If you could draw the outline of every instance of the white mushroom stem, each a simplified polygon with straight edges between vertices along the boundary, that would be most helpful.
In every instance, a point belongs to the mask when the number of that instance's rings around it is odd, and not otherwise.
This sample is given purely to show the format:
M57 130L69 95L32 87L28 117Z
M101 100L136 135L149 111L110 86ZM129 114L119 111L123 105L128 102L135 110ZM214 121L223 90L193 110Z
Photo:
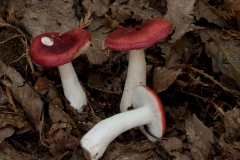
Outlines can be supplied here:
M117 136L126 131L132 128L150 123L156 119L155 112L148 106L146 105L139 108L125 112L117 114L111 117L101 121L93 127L90 131L85 134L81 140L81 144L84 150L84 153L86 157L90 160L96 160L100 158L102 156L110 142L114 140Z
M65 97L69 100L71 106L78 110L78 112L82 112L82 106L87 105L87 98L86 94L81 85L79 82L78 78L74 69L71 62L60 66L58 66L58 67L62 83L64 93Z
M133 93L137 86L138 87L140 85L146 85L146 65L144 49L139 49L141 50L133 50L129 51L129 61L128 66L127 77L125 83L124 92L123 90L122 98L120 104L120 111L123 112L127 111L127 108L131 106L132 104L131 102Z

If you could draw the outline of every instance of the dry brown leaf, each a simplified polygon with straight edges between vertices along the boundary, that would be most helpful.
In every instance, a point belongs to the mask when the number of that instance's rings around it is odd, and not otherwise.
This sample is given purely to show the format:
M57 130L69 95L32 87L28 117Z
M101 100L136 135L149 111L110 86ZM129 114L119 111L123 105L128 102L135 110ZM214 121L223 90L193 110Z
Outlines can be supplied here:
M240 151L239 153L240 148L240 144L238 139L240 130L240 112L239 108L234 108L231 112L230 110L225 113L227 115L223 118L226 130L227 131L223 134L222 134L219 140L219 144L222 148L223 149L222 154L222 158L227 157L227 159L239 159L240 157Z
M47 32L57 32L64 33L75 28L77 23L77 18L74 11L72 7L73 5L73 1L71 0L67 0L61 1L57 0L54 0L50 1L35 1L30 5L27 6L23 4L21 10L24 11L23 16L22 23L24 27L33 38L40 34Z
M220 69L222 73L232 78L237 82L238 86L240 86L240 54L230 50L224 50L224 54L223 52L219 52L218 57L218 64Z
M104 15L108 10L109 9L110 1L108 0L83 0L83 2L82 3L85 8L91 8L93 12L93 14L94 14L98 17L100 17Z
M97 72L90 72L88 75L88 85L93 88L99 90L106 92L119 94L122 93L121 84L121 78L119 77L110 77L108 76L103 73Z
M5 87L6 91L6 92L8 96L8 100L9 104L8 107L13 111L16 113L18 113L18 109L17 109L15 104L11 93L10 92L9 88L7 86Z
M150 9L148 9L147 5L150 3L146 0L139 0L136 4L136 1L135 0L123 1L118 0L114 2L110 7L112 15L112 19L113 18L120 22L125 23L123 22L127 19L135 19L138 21L142 20L145 21L149 19L158 17L162 17L161 11L160 13L157 7L155 10L154 8Z
M33 91L33 90L25 81L21 76L20 74L10 67L7 67L4 63L0 61L0 76L2 77L6 77L10 80L11 84L8 86L12 93L14 97L22 106L32 124L33 124L40 134L42 142L47 148L48 146L49 145L45 143L45 137L43 131L44 131L43 127L47 124L44 125L44 117L42 117L43 102L42 101L40 95ZM79 135L80 136L79 132L76 126L70 117L58 107L54 105L53 105L51 101L49 101L49 113L52 123L66 123L66 127L64 129L68 130L66 131L75 135ZM58 147L55 143L61 143L62 139L66 141L69 137L74 139L76 137L74 137L70 134L64 139L64 137L67 133L64 131L60 132L62 133L57 135L56 139L50 139L49 144L53 150L53 153L58 153L62 151L64 150L62 149L68 149L69 146L62 146ZM23 127L22 121L18 120L14 121L15 120L11 118L8 122L8 120L5 116L4 119L1 124L6 127L7 123L19 128ZM59 132L53 132L54 135ZM67 141L63 142L67 145ZM71 145L75 145L77 144L73 144Z
M229 10L233 12L233 14L235 14L238 24L238 25L240 29L240 0L225 0L225 2L229 8Z
M192 116L188 117L185 121L185 127L187 138L188 138L189 148L191 151L192 156L196 159L200 158L201 159L207 159L212 147L212 145L214 142L214 137L213 132L200 121L194 113Z
M24 127L26 123L23 121L23 117L18 116L14 115L16 116L9 115L5 115L1 114L0 117L0 128L7 127L5 126L9 125L13 126L19 129L23 128Z
M61 155L62 154L68 151L73 151L75 148L80 147L80 139L75 137L70 134L66 133L64 130L60 129L58 129L58 130L52 133L48 136L48 140L47 140L50 145L49 148L51 153L55 156Z
M15 12L16 6L11 6L8 10L8 14L6 18L6 21L11 22L14 17L15 19L15 14L14 16Z
M6 93L2 88L0 85L0 105L3 105L7 103L8 101L8 97Z
M64 107L62 103L61 97L60 96L58 92L54 86L52 81L48 80L46 77L42 77L38 76L37 79L36 83L34 84L34 88L40 93L46 97L47 99L44 100L51 100L52 103L63 109Z
M178 160L189 160L191 159L187 156L183 154L182 153L183 144L181 140L179 138L175 137L171 137L169 138L164 138L161 140L161 144L165 150L169 155L174 157Z
M11 136L15 133L15 130L13 126L5 126L7 127L0 128L0 143L1 145L2 141Z
M6 141L2 141L4 142L0 143L0 155L1 159L6 160L4 159L8 160L6 159L17 160L32 160L33 158L31 154L27 154L21 151L18 151L11 145Z
M107 51L108 50L103 50L105 47L105 41L108 35L109 34L104 34L102 33L110 28L106 25L104 25L106 22L105 18L94 18L88 28L91 33L92 39L91 44L87 51L86 50L86 55L91 65L101 65L108 60L108 56L106 55Z
M116 159L142 159L143 157L147 158L149 153L148 151L152 150L152 149L156 148L156 147L155 143L153 143L147 140L141 140L143 141L138 140L140 141L134 141L128 144L123 144L116 142L112 142L108 147L103 157L102 158L103 160Z
M183 146L183 143L179 138L175 137L171 137L169 138L163 138L161 142L162 145L168 154L169 153L170 155L174 155L173 152L177 151L181 151Z
M62 124L66 125L65 126L64 128L66 132L70 134L71 133L76 136L80 137L82 136L79 131L76 125L73 120L69 117L69 115L64 112L61 108L56 105L54 105L50 104L49 107L49 115L52 121L53 125L57 125L54 123L58 123L60 124L56 126L60 126L63 127Z
M230 25L228 24L226 19L222 18L216 14L215 14L211 8L211 7L206 5L203 0L199 0L201 1L197 1L196 6L195 17L196 15L196 20L200 20L202 18L206 19L208 22L213 23L219 26L225 26L225 27Z
M206 29L206 33L204 32L200 32L200 37L205 44L206 52L212 59L213 67L213 71L216 72L222 71L222 73L228 75L228 73L233 72L231 69L236 71L234 73L239 73L239 68L237 63L239 58L240 49L239 44L240 46L240 40L231 37L227 35L224 35L219 31L215 29ZM238 83L238 74L234 76L230 76L230 73L229 76L233 78L235 77L235 79ZM222 59L229 58L231 57L233 59L231 60L222 61ZM224 51L228 50L231 51L230 53ZM214 41L209 41L210 39ZM232 53L236 53L237 54L232 54ZM229 55L233 55L232 57Z
M174 44L168 43L161 43L160 45L162 50L163 56L164 57L166 61L165 63L165 67L167 67L168 68L180 63L181 61L180 62L181 58L180 53L179 53L175 51L174 50Z
M36 127L40 124L41 114L43 106L43 103L41 99L37 93L33 91L33 89L29 86L18 72L12 68L7 66L1 61L0 62L0 77L5 77L10 80L9 88L16 101L23 107L23 109L31 122Z
M176 69L178 70L173 69L169 69L165 67L161 68L157 67L155 67L153 71L153 88L156 93L157 93L161 92L165 90L173 83L174 83L174 82L181 73L182 75L182 73L181 69Z
M171 37L173 39L169 42L173 43L177 40L181 38L184 34L190 31L192 31L200 29L201 28L194 25L195 22L193 14L194 14L194 5L196 2L196 0L187 0L189 1L183 0L177 0L179 1L173 0L168 0L168 9L167 14L163 17L171 21L173 24L175 32L174 33Z
M209 43L205 45L205 50L208 56L212 58L212 66L213 72L217 73L221 70L219 68L217 58L218 60L218 54L217 54L219 51L219 47L217 45L216 46L214 42L209 42Z

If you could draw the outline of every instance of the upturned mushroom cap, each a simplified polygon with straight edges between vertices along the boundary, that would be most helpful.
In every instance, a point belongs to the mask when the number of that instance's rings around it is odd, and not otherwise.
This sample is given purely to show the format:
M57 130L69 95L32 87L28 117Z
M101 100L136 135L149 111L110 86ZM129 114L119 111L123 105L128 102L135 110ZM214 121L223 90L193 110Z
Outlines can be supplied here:
M153 134L155 136L159 138L163 136L166 130L166 122L164 110L163 106L161 101L155 92L146 86L142 85L142 86L137 87L135 91L134 92L132 99L132 103L135 109L136 108L137 108L145 106L151 107L152 110L155 116L153 121L151 123L147 124L146 123L149 132ZM146 135L150 141L156 141L156 139L155 139L149 135ZM146 133L145 131L144 135Z
M172 23L169 21L165 19L161 18L155 18L133 28L130 28L120 27L110 34L105 42L106 47L111 50L120 51L135 50L149 47L153 45L163 39L168 35L172 28Z
M89 32L83 29L78 28L80 29L75 29L67 32L63 34L56 32L50 32L39 35L32 41L29 52L30 52L30 56L34 62L42 66L52 67L56 67L70 62L80 54L86 48L87 48L90 42L91 38L91 36Z

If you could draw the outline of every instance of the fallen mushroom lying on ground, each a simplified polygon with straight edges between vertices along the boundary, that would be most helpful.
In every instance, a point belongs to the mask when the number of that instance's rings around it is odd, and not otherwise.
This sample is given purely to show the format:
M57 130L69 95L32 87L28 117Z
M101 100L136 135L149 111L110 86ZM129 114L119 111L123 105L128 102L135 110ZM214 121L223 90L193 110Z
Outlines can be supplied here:
M150 141L154 142L158 139L155 138L160 138L164 135L166 128L166 122L164 110L161 101L155 92L146 86L141 85L136 88L132 96L132 103L134 109L129 111L120 113L101 121L97 124L88 132L83 136L81 140L81 144L84 150L84 153L87 159L92 160L96 160L100 158L104 153L107 147L117 136L126 131L132 128L140 126L146 125L148 131L151 135L147 134L146 130L142 127L140 129Z

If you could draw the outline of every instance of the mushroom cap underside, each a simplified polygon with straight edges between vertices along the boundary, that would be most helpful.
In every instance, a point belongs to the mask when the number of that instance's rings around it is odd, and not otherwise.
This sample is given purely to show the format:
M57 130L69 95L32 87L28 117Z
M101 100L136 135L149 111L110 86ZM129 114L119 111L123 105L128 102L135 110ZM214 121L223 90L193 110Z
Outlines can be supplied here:
M157 94L147 86L141 85L142 86L138 86L135 90L132 97L132 103L134 108L137 108L145 106L151 107L150 108L154 114L152 123L146 124L148 128L148 131L154 135L155 136L159 138L163 136L166 130L166 122L164 110L162 103Z

